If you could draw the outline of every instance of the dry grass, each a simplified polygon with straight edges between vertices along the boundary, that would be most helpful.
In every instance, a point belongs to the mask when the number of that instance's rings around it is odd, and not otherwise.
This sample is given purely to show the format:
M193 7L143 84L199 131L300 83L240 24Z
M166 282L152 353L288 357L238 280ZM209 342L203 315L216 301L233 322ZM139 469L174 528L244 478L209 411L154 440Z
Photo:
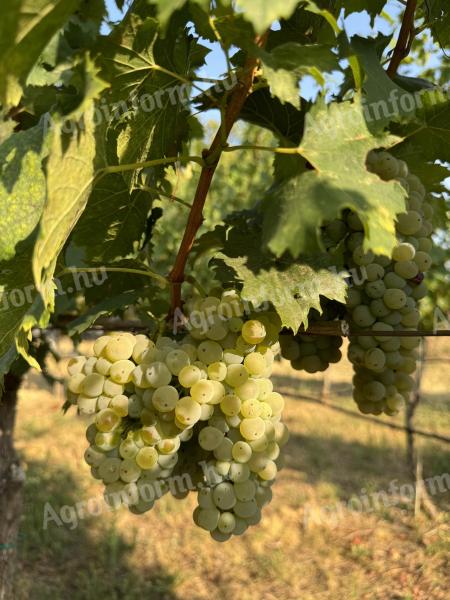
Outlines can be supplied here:
M342 509L337 520L329 519L317 523L317 509L340 502L346 502L354 495L389 489L392 479L403 485L409 481L405 463L405 434L340 414L302 399L302 394L318 396L322 378L296 375L285 362L277 367L276 385L288 395L286 418L292 434L286 450L286 465L274 487L274 500L265 510L262 522L243 536L220 546L192 524L193 497L180 502L165 496L148 515L138 517L123 511L83 519L73 530L50 523L48 529L42 529L45 502L49 502L56 508L100 495L100 484L92 479L82 458L85 445L83 420L73 414L61 415L62 389L51 392L35 374L30 376L20 396L17 442L27 467L26 508L19 542L21 563L19 600L91 599L210 600L236 598L240 600L447 599L450 586L448 533L446 513L450 502L450 494L440 493L433 498L441 513L436 521L423 514L414 519L412 502L398 496L389 496L392 506L371 506L369 513ZM448 371L450 364L432 362L426 367L423 402L415 425L448 434L450 400ZM417 440L423 459L425 479L450 471L449 446L427 440ZM350 367L345 363L331 369L331 400L353 410L349 395ZM429 352L434 356L450 355L450 345L436 340Z

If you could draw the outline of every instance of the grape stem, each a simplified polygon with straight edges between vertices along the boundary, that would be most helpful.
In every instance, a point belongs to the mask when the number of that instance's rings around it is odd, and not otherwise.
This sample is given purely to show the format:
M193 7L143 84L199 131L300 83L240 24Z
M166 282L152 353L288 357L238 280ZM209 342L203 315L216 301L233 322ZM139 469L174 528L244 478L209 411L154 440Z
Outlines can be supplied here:
M398 69L403 59L407 57L410 51L416 32L414 26L414 21L417 4L417 0L408 0L406 6L398 39L389 65L387 69L387 73L391 79L396 75Z
M251 91L254 79L259 63L258 57L248 56L238 79L238 83L230 94L228 102L223 112L221 125L215 136L209 149L203 151L203 158L204 162L182 240L172 269L169 275L169 279L171 283L171 311L168 318L173 316L177 308L181 308L181 286L185 278L185 267L197 233L203 221L203 209L212 181L213 177L223 151L223 146L230 133L233 126L239 115L247 97ZM255 39L256 46L264 47L269 32L262 35Z
M166 278L159 274L150 270L137 269L125 267L69 267L60 272L57 276L58 277L74 273L89 272L97 272L101 269L107 272L114 272L127 273L145 276L153 279L157 281L165 287L170 283Z

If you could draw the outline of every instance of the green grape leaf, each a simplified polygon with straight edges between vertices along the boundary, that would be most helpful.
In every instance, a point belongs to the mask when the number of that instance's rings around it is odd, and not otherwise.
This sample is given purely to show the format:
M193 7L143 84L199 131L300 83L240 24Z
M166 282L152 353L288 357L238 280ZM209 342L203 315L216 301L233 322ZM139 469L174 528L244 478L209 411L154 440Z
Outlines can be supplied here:
M71 322L67 332L69 336L79 335L92 326L100 317L109 316L118 311L122 312L124 309L133 304L143 296L143 289L125 292L111 297L107 297L97 304L87 310L75 320Z
M0 146L0 260L7 260L14 256L17 243L24 240L32 233L39 221L45 201L46 193L45 177L41 167L41 162L45 155L44 141L46 133L42 124L22 132L12 133Z
M256 32L260 34L264 33L270 26L275 21L281 18L287 18L291 16L298 4L298 0L258 0L256 3L255 0L236 0L236 7L244 12L245 18L251 22Z
M446 93L439 89L423 91L420 95L420 108L418 109L412 122L404 126L400 125L394 130L405 138L403 142L394 148L394 154L408 163L410 170L416 174L422 179L429 180L430 176L430 164L438 160L446 163L450 162L450 102Z
M35 235L31 236L17 245L16 254L12 260L0 262L0 387L4 376L9 370L12 364L20 353L30 365L38 369L40 368L36 362L28 353L28 346L31 329L36 325L45 326L48 322L49 315L45 312L41 297L37 294L33 279L31 260Z
M128 106L122 119L115 123L117 143L117 156L120 163L134 163L176 155L180 153L191 132L191 119L188 107L191 89L190 77L196 69L204 64L204 59L209 50L199 44L197 40L186 32L183 17L170 19L164 39L160 34L158 21L152 17L150 10L143 8L139 14L131 14L101 45L103 64L102 77L111 82L113 93L112 101ZM155 188L164 177L165 170L163 166L145 170L149 185ZM136 187L141 177L142 169L123 174L131 190Z
M33 255L33 272L36 285L44 300L45 306L53 310L54 295L53 276L57 259L72 230L84 209L89 197L95 174L95 166L96 146L93 104L84 114L83 127L74 135L62 134L60 123L56 128L47 165L47 198L40 222L40 228Z
M315 44L303 45L293 42L290 42L276 46L271 52L260 51L263 67L263 75L267 80L273 95L277 96L283 103L288 102L300 109L300 95L299 84L301 77L307 74L312 75L320 85L324 85L325 81L322 72L329 72L339 68L338 58L332 51L332 47L328 45Z
M363 88L366 94L364 106L366 121L372 130L383 129L389 122L410 119L413 115L417 105L413 95L400 87L388 76L380 61L376 47L386 39L382 37L380 40L362 38L358 36L354 36L351 41L351 46L356 53L357 58L365 73L365 79L363 83Z
M61 28L80 5L80 0L3 0L2 7L2 18L0 22L0 101L6 106L13 106L19 103L22 92L22 88L28 75L52 36Z
M324 253L311 257L303 256L296 260L286 255L278 259L268 251L261 250L262 241L259 213L253 210L231 215L227 223L232 225L222 249L211 262L217 278L224 283L232 281L242 285L242 297L258 305L270 301L280 316L283 325L297 331L302 324L307 326L309 311L314 308L321 312L320 303L320 295L325 296L330 299L345 303L346 285L344 274L339 273L330 263L330 257Z
M92 191L85 209L74 229L69 242L84 250L84 259L88 265L94 262L107 264L137 252L137 244L141 238L145 229L145 223L153 202L152 195L145 191L137 190L130 192L126 183L120 174L109 174L98 181Z
M372 0L368 3L367 0L339 0L338 4L340 8L344 8L346 15L348 15L354 12L360 12L367 11L371 18L371 23L373 24L375 17L381 13L383 9L386 4L387 0Z
M174 12L181 9L186 4L187 0L154 0L157 7L158 15L159 20L163 26L165 26ZM200 6L207 14L209 11L209 7L210 3L209 0L190 0L191 3Z
M315 169L274 185L264 200L264 243L278 256L289 250L294 257L317 248L323 250L319 232L320 227L324 220L336 218L344 208L350 208L360 214L365 230L365 249L376 253L389 255L396 242L395 227L395 216L405 210L405 191L398 183L382 181L379 177L367 171L365 164L368 151L381 146L390 147L402 139L388 135L372 136L366 125L360 100L357 96L354 101L326 106L322 103L316 104L306 117L305 133L298 151Z
M265 128L274 133L283 145L298 144L302 136L305 116L306 103L304 102L301 110L297 109L289 103L284 104L276 97L272 96L267 88L263 88L255 91L248 96L241 112L239 118L245 121Z

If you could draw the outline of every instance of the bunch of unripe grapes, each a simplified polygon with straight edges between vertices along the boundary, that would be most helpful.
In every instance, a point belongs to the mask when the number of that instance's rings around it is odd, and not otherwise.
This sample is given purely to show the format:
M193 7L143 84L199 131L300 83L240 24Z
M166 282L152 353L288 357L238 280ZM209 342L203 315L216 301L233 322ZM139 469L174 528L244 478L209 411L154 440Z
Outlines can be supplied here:
M275 354L280 350L277 339L280 326L275 312L248 312L237 291L227 290L220 295L193 299L188 304L190 314L185 324L190 334L182 336L160 336L154 342L146 336L122 332L101 336L94 343L92 356L73 357L68 366L67 394L70 402L76 404L81 414L93 416L93 422L87 428L88 449L84 455L94 477L105 482L105 500L115 508L125 504L133 513L140 514L150 510L157 499L167 492L180 499L192 491L198 493L198 506L194 513L195 523L209 531L215 540L223 541L241 533L260 520L262 507L271 499L271 486L281 465L280 448L288 439L287 427L281 421L284 398L274 390L270 377Z
M397 215L396 229L398 242L390 257L376 255L363 249L364 238L363 225L357 214L348 210L343 219L334 221L327 226L327 236L336 242L344 240L348 267L358 270L358 277L354 279L347 295L348 320L353 329L369 329L381 332L416 331L420 320L419 302L427 293L423 274L431 267L432 261L430 257L433 209L427 200L425 188L417 177L409 173L406 163L385 152L370 152L366 167L385 181L396 180L407 190L406 212ZM360 410L364 413L395 415L409 399L415 384L413 379L420 340L417 336L405 337L393 335L362 335L351 337L347 356L354 366L354 398Z
M295 334L291 331L287 330L281 332L280 337L281 356L291 362L291 366L296 370L303 370L309 373L323 372L332 364L340 362L342 357L341 348L343 341L342 337L337 336L304 334L300 331ZM312 324L332 321L342 315L342 306L337 303L322 297L321 304L321 314L315 308L309 312L308 319L308 324Z

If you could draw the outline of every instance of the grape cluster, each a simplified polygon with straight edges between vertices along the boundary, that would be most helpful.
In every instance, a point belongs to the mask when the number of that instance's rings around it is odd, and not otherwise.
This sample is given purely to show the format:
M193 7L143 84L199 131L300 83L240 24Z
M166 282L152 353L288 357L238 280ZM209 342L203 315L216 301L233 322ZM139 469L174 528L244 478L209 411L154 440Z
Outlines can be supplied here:
M281 355L291 362L291 366L296 370L303 370L309 373L323 372L328 368L330 364L338 363L342 357L340 349L342 345L343 341L342 337L323 335L306 335L300 332L294 334L288 331L283 331L280 336ZM322 298L321 303L321 314L315 308L309 312L308 319L309 324L332 321L341 315L341 308L339 303L330 301L326 298Z
M190 333L179 339L160 335L154 342L146 336L120 332L98 338L94 344L94 356L73 358L68 365L67 395L70 402L77 405L80 413L93 416L94 421L87 429L88 448L84 456L94 477L105 482L105 500L114 508L124 504L137 515L151 509L156 499L168 492L181 499L194 489L198 494L198 506L194 513L195 523L209 531L215 540L224 541L234 534L240 534L260 519L261 509L271 498L270 488L281 465L280 448L288 439L287 427L280 420L285 401L273 388L270 378L275 355L280 350L277 339L280 326L277 315L270 312L248 313L236 291L224 291L220 297L211 296L189 301L190 317L185 325Z
M368 170L377 174L385 181L395 179L407 190L406 212L397 215L396 229L398 242L390 257L376 255L363 249L364 234L361 219L353 212L348 212L343 219L332 223L328 232L329 237L338 235L346 230L345 244L348 267L358 269L361 275L348 291L347 306L351 326L356 329L370 328L381 333L417 329L420 319L418 304L427 292L423 273L430 268L432 261L430 257L433 209L427 201L425 188L417 177L409 173L406 163L385 152L370 152L367 163ZM351 337L347 356L354 366L354 398L360 410L364 413L395 415L408 399L414 386L413 374L416 368L417 350L421 340L418 336L408 337L375 335Z

